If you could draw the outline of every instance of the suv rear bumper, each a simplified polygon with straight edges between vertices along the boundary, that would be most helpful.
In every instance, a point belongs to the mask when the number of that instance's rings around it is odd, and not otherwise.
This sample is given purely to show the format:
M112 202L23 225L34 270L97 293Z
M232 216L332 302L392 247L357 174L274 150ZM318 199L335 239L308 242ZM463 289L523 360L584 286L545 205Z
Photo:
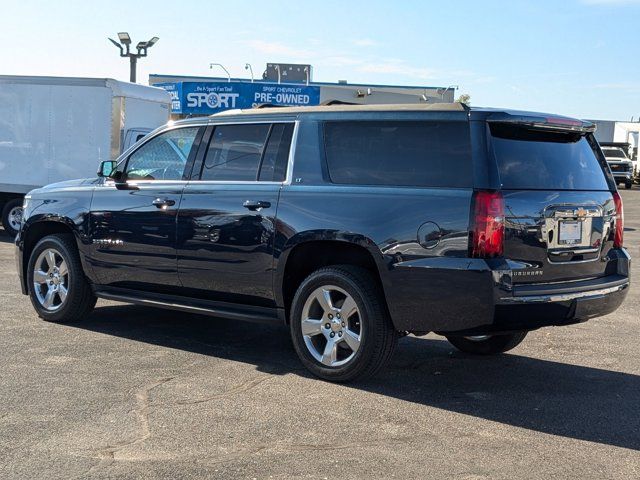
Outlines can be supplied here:
M435 262L412 262L409 269L397 268L403 272L402 284L409 285L419 284L436 291L423 291L422 300L416 298L416 288L409 289L410 296L394 293L386 296L394 324L398 330L407 331L466 334L481 334L531 330L546 326L557 326L578 323L613 312L623 303L630 285L630 257L624 248L609 251L610 262L615 262L616 267L613 274L603 277L585 280L542 284L511 284L511 277L516 264L507 260L490 261L466 259L461 263L449 261L436 267ZM401 300L403 296L405 301L400 308L394 303Z
M500 298L496 304L493 322L489 325L473 328L472 331L494 332L507 332L521 330L530 330L546 326L559 326L582 322L611 313L621 305L626 297L630 283L628 276L612 275L589 281L564 283L543 287L539 285L527 285L525 289L520 288L514 289L513 295Z

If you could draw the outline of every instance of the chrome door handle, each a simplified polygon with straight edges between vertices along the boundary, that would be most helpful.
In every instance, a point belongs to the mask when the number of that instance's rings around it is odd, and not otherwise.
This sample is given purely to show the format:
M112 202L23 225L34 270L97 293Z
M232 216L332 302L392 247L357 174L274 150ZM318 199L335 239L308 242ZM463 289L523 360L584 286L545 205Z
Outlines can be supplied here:
M160 209L165 209L176 204L175 200L164 198L157 198L151 202L153 205Z
M269 208L271 205L271 203L267 201L252 201L248 200L243 203L244 207L250 210L254 211L259 210L263 208Z

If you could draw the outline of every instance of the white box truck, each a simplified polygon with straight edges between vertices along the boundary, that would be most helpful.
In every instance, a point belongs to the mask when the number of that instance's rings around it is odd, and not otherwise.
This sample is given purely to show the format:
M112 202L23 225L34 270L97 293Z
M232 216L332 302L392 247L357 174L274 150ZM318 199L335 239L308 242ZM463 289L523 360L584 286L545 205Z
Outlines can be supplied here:
M114 159L124 150L154 129L169 121L171 100L169 93L162 89L108 79L23 76L0 76L0 207L2 223L6 232L14 236L21 221L23 195L32 189L59 181L95 176L98 165L103 160Z

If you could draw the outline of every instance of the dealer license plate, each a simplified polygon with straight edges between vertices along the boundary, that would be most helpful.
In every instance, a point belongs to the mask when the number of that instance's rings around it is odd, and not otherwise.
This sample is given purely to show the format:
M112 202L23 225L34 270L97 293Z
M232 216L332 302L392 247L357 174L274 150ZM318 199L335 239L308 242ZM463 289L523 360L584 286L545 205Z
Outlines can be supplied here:
M582 235L582 226L583 222L579 221L559 221L559 231L558 242L559 244L570 245L581 243Z

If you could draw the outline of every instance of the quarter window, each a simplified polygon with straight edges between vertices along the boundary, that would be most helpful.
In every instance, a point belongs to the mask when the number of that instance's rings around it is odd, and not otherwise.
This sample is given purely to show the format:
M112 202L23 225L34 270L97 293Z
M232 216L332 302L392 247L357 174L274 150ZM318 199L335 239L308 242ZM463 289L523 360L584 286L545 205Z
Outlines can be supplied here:
M179 128L165 132L151 139L131 154L128 160L126 170L126 178L131 179L158 180L181 180L199 127L191 127L187 128Z
M273 124L268 142L262 159L259 177L260 181L274 181L279 182L285 180L287 166L291 141L293 132L293 124Z
M472 187L472 171L468 122L384 121L360 121L358 122L326 122L324 128L326 157L331 181L340 184L436 187Z

